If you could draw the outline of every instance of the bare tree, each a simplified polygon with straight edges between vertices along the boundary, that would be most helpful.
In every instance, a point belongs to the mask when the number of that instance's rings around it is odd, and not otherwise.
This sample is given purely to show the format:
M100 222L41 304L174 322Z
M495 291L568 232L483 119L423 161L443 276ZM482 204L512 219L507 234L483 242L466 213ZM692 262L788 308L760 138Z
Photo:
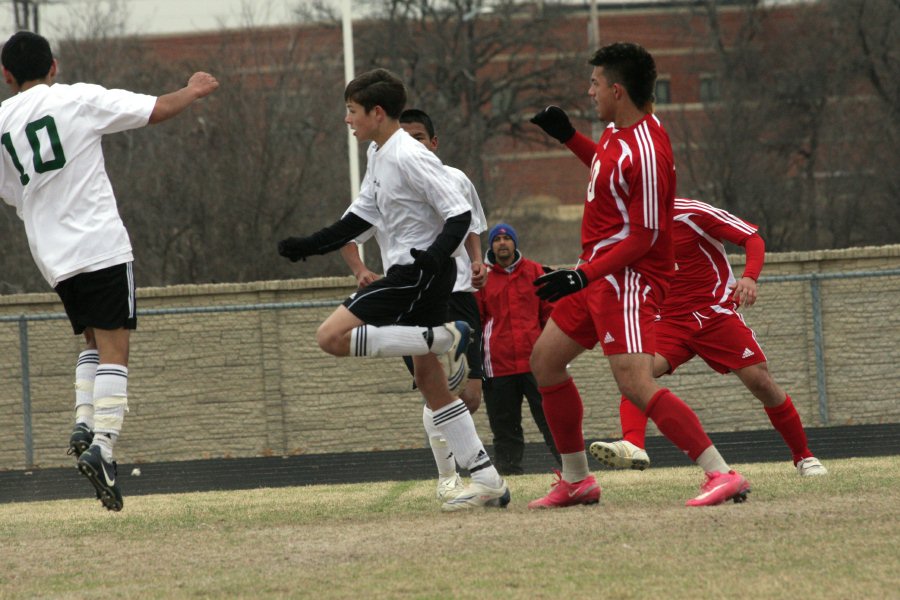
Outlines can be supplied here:
M896 80L887 73L897 73L897 43L898 3L885 1L826 2L786 8L747 1L737 25L724 26L720 5L710 0L704 4L708 36L699 46L713 50L720 98L707 101L702 118L685 121L687 177L680 178L680 189L695 190L712 201L760 224L770 248L785 250L896 242L897 218L897 168L888 168L897 135Z
M510 201L502 188L492 188L484 156L489 149L498 150L515 140L545 144L546 136L526 121L536 110L551 102L573 106L582 105L583 90L572 82L584 80L586 52L573 46L572 39L585 39L585 32L566 18L564 6L554 1L531 5L509 0L487 3L480 0L370 0L365 3L373 19L359 26L356 46L357 68L387 67L402 75L410 90L410 104L428 111L436 121L441 141L440 152L444 161L465 171L478 188L486 209Z

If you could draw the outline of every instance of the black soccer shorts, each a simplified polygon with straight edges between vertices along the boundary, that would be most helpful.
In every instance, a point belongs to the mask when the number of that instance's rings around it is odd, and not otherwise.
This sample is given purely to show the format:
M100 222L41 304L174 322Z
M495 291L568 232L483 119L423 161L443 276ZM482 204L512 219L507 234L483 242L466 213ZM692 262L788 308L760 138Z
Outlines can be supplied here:
M58 283L55 289L61 299L74 331L76 335L83 333L87 327L108 330L124 328L134 330L137 324L135 290L132 263L128 262L96 271L81 273Z

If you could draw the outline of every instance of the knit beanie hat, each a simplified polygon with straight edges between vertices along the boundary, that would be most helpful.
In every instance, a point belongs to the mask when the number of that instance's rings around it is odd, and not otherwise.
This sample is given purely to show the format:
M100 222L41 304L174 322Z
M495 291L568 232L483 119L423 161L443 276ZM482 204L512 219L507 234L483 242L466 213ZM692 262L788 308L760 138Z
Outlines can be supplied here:
M489 230L489 247L491 247L496 236L503 234L509 236L512 240L514 244L514 248L518 248L518 241L516 231L510 225L503 223L499 223Z

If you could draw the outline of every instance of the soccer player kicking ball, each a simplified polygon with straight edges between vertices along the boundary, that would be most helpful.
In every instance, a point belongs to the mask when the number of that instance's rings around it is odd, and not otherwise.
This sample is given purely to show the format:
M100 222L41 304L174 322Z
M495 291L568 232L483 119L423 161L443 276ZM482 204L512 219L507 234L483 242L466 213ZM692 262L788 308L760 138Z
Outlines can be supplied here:
M700 356L714 370L723 374L733 372L761 403L772 424L787 444L799 475L804 477L826 475L827 470L808 448L806 435L800 417L789 396L776 384L768 370L766 358L753 333L737 310L739 306L752 306L757 298L757 280L764 264L765 244L755 226L725 211L696 200L675 199L673 232L676 272L656 325L656 352L653 365L656 378L672 372L695 356ZM600 462L614 468L629 468L641 470L649 466L650 460L644 448L647 416L623 396L619 407L624 440L612 442L594 442L589 450ZM746 248L746 265L741 277L736 279L727 258L724 241Z
M645 49L632 43L617 43L598 49L588 62L593 66L588 94L593 99L598 117L609 124L597 143L576 132L563 110L551 105L531 120L567 147L591 169L583 217L581 264L575 269L556 270L535 280L539 297L558 301L532 353L531 364L543 397L544 412L562 460L562 472L547 495L529 503L529 508L552 508L599 502L601 489L589 470L582 428L583 402L566 366L580 354L600 342L621 393L637 405L661 431L707 473L699 495L686 503L692 507L745 499L750 487L746 479L729 467L710 440L693 411L679 397L655 384L652 367L655 349L654 320L673 273L672 225L676 180L670 139L651 109L656 75L655 61Z
M505 507L510 501L509 489L491 462L475 430L474 422L464 402L453 394L465 384L467 365L465 353L470 342L471 328L463 321L445 323L448 299L457 275L455 261L470 225L472 209L435 154L400 128L399 118L407 99L404 84L388 70L376 69L360 75L348 84L344 96L347 109L346 121L359 141L371 141L367 154L367 167L358 197L339 221L309 236L288 238L278 243L278 252L293 261L337 250L379 222L384 234L378 243L386 242L386 275L354 293L321 324L316 335L320 348L335 356L413 357L416 384L432 411L434 423L461 467L468 470L472 479L460 495L441 504L444 511L450 512L488 506ZM446 375L438 356L442 356L447 369Z
M90 481L105 508L118 512L123 506L112 450L121 430L127 406L128 359L130 331L136 327L132 245L117 210L116 201L104 167L101 138L105 135L167 120L217 89L218 81L208 73L196 72L182 89L157 97L81 83L69 85L54 83L58 67L46 38L23 30L13 35L2 48L3 78L16 94L0 106L0 196L16 208L24 223L33 258L46 280L58 292L76 335L84 334L86 345L76 364L75 427L70 438L69 454L75 454L79 471Z

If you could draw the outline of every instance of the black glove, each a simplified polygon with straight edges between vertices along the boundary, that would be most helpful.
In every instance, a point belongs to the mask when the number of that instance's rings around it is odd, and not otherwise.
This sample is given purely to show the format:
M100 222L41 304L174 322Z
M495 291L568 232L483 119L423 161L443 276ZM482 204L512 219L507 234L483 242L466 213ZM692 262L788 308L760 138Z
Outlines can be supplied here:
M278 242L277 246L279 255L287 258L294 262L301 260L305 261L307 257L315 253L317 249L317 246L310 237L289 237Z
M588 285L588 281L586 275L581 271L577 269L560 269L546 274L534 280L533 284L538 287L536 293L542 299L552 302L571 294L580 291Z
M542 271L546 274L553 272L557 270L552 267L547 265L541 265Z
M413 264L426 274L430 275L434 275L440 271L441 267L441 261L435 254L428 250L419 250L415 248L410 249L410 253L414 260Z
M551 104L529 120L543 129L547 134L556 139L561 143L566 143L575 135L576 131L572 125L565 111L559 107Z

